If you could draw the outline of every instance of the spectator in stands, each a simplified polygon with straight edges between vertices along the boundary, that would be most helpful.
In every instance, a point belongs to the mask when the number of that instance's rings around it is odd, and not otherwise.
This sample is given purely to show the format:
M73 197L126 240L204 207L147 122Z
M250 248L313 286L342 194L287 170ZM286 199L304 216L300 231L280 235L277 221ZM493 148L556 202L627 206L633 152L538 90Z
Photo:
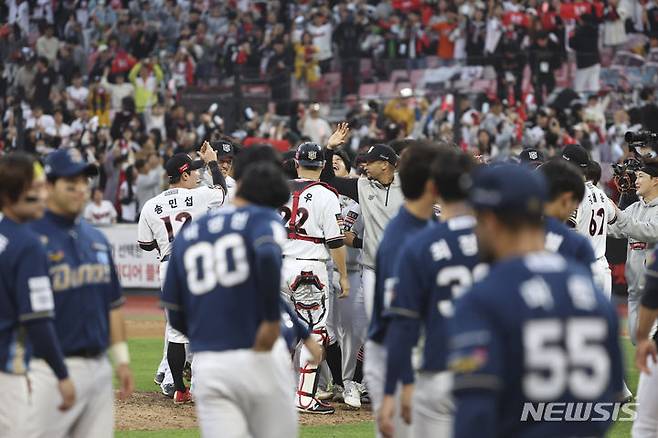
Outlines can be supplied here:
M513 89L514 104L520 102L522 98L522 91L523 71L525 67L526 60L523 52L513 33L506 32L502 37L495 54L495 66L497 77L497 92L499 100L507 100L511 103L509 88Z
M162 70L158 64L149 58L145 58L144 60L137 63L130 71L129 78L135 88L135 105L137 114L141 114L150 109L153 104L157 101L157 97L156 92L164 77Z
M642 128L658 134L658 106L655 102L654 90L646 87L641 90L640 95L641 104L640 113L640 121Z
M44 34L38 38L36 45L36 51L38 56L46 58L50 63L54 65L57 59L58 52L60 47L60 42L58 38L54 35L54 27L51 25L46 25Z
M473 17L467 18L466 27L466 43L467 65L484 65L484 50L486 31L485 11L483 5L477 5L473 13Z
M306 32L302 34L301 41L295 45L295 78L300 82L311 85L318 81L320 74L320 69L318 61L319 49L313 43L314 39L310 33Z
M276 104L276 112L280 115L288 114L287 101L290 96L290 73L293 62L293 57L292 52L281 38L273 41L273 53L267 63L267 72L270 78L271 98Z
M320 112L321 106L317 103L310 105L308 111L300 122L300 130L303 136L310 138L314 142L320 145L325 145L332 133L329 123L320 116Z
M120 209L120 216L121 222L129 223L133 223L137 222L138 212L137 198L135 192L135 184L137 177L137 173L134 166L130 165L125 169L125 180L121 183L119 191Z
M456 9L451 5L446 12L445 20L443 20L433 26L433 28L438 34L437 54L443 65L451 65L454 59L455 43L459 30Z
M77 71L73 76L71 81L71 85L67 87L65 92L66 98L66 106L69 111L87 104L87 100L89 95L89 89L83 85L83 80L81 74Z
M85 208L83 216L87 221L93 225L97 226L110 225L116 222L117 218L117 212L111 202L103 199L103 192L99 187L95 187L92 191L92 198Z
M44 57L39 57L37 60L37 69L34 81L34 87L33 102L41 106L46 113L51 113L53 109L52 103L50 100L50 94L52 89L56 82L56 76L54 71L50 65L48 59Z
M360 53L359 42L364 31L363 25L358 21L363 22L363 15L360 10L357 15L361 14L360 18L357 22L345 7L340 11L341 17L340 22L333 33L333 40L337 47L341 66L341 83L342 87L341 92L343 96L357 92L359 81Z
M603 42L605 46L618 47L624 44L628 41L628 37L626 33L626 20L629 16L629 11L627 11L624 4L619 2L619 0L608 0L607 5L604 11L603 36Z
M113 115L122 110L122 100L127 97L133 98L134 94L134 87L132 83L126 81L124 73L117 73L112 75L114 83L110 82L108 79L109 68L106 68L100 83L103 87L109 93L110 97L112 114Z
M598 45L598 25L595 16L591 13L586 13L577 18L577 24L574 36L570 38L569 44L576 54L576 62L577 68L574 83L574 91L581 93L595 93L599 91L600 87L599 81L600 71L600 57Z
M535 35L535 40L533 44L530 48L529 60L529 64L531 71L531 83L534 85L535 101L540 107L544 102L544 96L548 97L553 91L556 85L555 76L555 72L560 68L561 64L560 51L558 46L551 38L547 32L542 31Z
M147 160L141 159L136 160L134 168L138 171L134 189L139 212L144 203L161 192L164 172L162 165L162 161L160 157L154 153L149 155Z
M318 10L313 15L312 23L307 26L307 30L313 38L313 43L318 49L318 55L317 57L321 73L328 72L331 66L331 62L333 57L332 46L332 39L333 31L331 23L323 10Z

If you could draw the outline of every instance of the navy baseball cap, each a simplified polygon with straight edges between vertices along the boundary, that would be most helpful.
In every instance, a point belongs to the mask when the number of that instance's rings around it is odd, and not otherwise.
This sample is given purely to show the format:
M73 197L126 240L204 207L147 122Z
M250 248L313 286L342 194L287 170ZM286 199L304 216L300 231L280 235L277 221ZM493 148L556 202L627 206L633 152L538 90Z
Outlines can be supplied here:
M376 161L386 161L395 166L399 157L391 147L387 145L383 144L375 144L369 148L364 157L364 161L368 163Z
M204 167L205 163L201 160L192 160L187 153L178 153L173 156L165 163L165 168L170 179L176 178L180 177L183 173L192 171Z
M65 149L59 149L46 157L45 164L45 170L47 177L53 178L66 177L71 177L80 175L95 176L98 174L98 168L93 164L86 162L83 158L79 150L74 148L69 148Z
M540 151L536 149L532 148L526 148L520 153L518 158L520 159L521 163L535 167L541 165L545 160L544 154Z
M585 168L589 166L590 162L589 156L587 152L581 145L575 144L570 144L565 147L562 152L562 158L581 168Z
M233 158L235 155L235 151L234 147L232 143L226 140L221 140L219 141L212 142L212 146L217 152L219 158L225 157L228 158Z
M542 215L544 203L548 197L548 188L544 177L541 173L533 171L526 167L512 164L499 164L495 166L482 166L475 171L469 196L470 202L476 210L491 210L495 211L512 210L521 214L536 215Z

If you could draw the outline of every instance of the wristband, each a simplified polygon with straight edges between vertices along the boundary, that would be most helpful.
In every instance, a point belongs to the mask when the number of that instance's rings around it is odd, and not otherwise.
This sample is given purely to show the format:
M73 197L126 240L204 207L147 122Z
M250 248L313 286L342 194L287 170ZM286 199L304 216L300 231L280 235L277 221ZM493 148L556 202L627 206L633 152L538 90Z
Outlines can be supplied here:
M109 350L109 354L115 365L121 365L130 363L130 357L127 343L125 341L112 344Z

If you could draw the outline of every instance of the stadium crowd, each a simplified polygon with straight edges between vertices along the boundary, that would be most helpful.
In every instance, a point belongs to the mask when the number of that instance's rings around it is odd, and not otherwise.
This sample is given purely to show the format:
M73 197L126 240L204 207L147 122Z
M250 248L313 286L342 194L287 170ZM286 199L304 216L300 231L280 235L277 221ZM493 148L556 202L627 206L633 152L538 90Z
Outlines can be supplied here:
M236 144L251 136L292 148L307 138L322 144L331 134L331 106L293 102L290 89L318 82L327 71L341 71L342 108L352 129L349 149L353 157L373 143L406 138L459 139L462 147L487 160L517 155L524 148L536 148L549 157L565 145L578 142L587 148L597 161L613 163L627 156L620 134L631 128L656 128L655 96L649 87L628 95L620 106L613 92L614 105L608 106L608 91L598 87L602 52L624 48L646 55L658 40L658 8L653 2L623 1L572 3L527 1L380 1L299 2L115 1L10 1L0 6L3 25L0 31L0 109L2 116L0 147L4 152L18 147L44 154L61 147L78 147L87 159L103 169L97 182L106 200L114 205L120 221L135 222L140 206L165 183L162 165L174 152L191 150L205 139L227 136ZM438 58L440 65L488 65L496 71L497 93L425 96L424 90L403 88L393 95L370 99L356 97L360 80L359 62L364 59L372 61L375 79L389 76L392 66L414 69L425 67L429 57ZM180 104L185 87L216 85L239 72L244 76L269 80L273 102L285 102L258 110L248 106L234 132L226 132L216 104L198 115ZM571 88L556 95L555 73L575 57L577 67ZM533 86L522 88L524 68ZM610 178L608 167L604 167L604 181Z

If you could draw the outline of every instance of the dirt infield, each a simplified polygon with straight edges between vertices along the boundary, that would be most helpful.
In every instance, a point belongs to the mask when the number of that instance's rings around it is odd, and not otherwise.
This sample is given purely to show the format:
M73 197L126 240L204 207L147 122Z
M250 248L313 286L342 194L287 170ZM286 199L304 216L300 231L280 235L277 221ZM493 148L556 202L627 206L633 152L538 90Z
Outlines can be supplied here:
M116 413L116 427L120 430L150 430L173 429L188 429L197 427L195 410L193 405L175 406L171 400L157 393L142 393L134 393L131 398L124 402L116 401L115 405ZM358 411L348 410L344 404L336 404L336 415L300 415L300 425L331 425L372 421L372 416L367 405Z
M175 406L172 401L159 393L147 392L136 392L129 400L122 402L117 400L115 404L116 426L118 430L150 430L173 429L188 429L197 427L195 410L193 405ZM157 307L157 297L139 297L129 296L125 307L126 323L129 338L147 338L162 339L164 334L164 319L162 315L162 310ZM349 410L346 405L334 403L336 410L335 415L300 415L300 424L313 426L345 424L372 421L370 406L366 405L359 411Z

